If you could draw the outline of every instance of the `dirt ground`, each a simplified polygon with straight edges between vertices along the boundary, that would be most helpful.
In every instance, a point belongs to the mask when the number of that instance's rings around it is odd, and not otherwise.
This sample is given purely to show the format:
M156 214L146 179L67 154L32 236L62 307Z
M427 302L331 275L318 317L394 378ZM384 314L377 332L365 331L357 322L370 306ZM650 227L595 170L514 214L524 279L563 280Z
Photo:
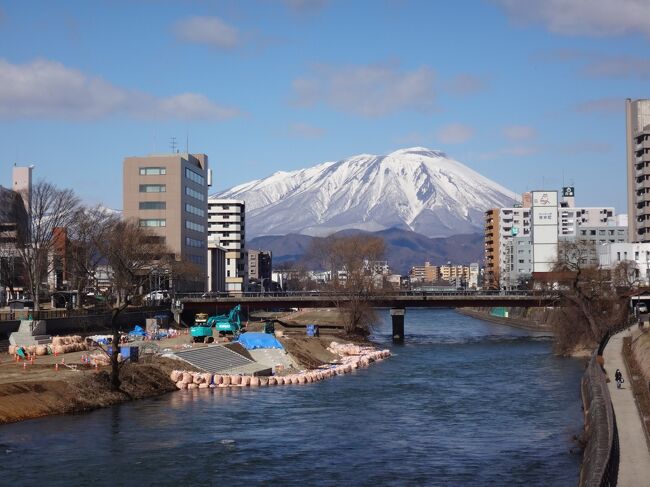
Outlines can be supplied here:
M91 367L74 370L60 370L56 378L52 378L48 371L44 373L46 365L34 365L32 369L24 372L24 377L17 373L23 379L12 382L3 381L0 385L0 424L50 415L82 412L123 402L158 395L176 390L176 386L169 377L171 370L177 366L177 361L157 357L148 358L137 364L127 364L121 369L122 390L116 393L111 391L108 366L97 370ZM4 367L2 375L7 372L15 376L16 372L12 373Z

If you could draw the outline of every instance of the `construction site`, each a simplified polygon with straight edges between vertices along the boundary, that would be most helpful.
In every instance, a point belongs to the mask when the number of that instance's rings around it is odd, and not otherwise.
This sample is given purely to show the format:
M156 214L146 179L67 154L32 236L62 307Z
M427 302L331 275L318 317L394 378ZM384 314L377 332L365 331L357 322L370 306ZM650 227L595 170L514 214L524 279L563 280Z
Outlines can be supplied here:
M198 315L192 327L177 327L158 316L126 327L120 338L119 351L121 388L119 392L110 391L110 355L112 351L112 335L86 331L78 334L49 336L45 321L22 320L17 331L10 334L7 353L0 353L0 424L55 414L77 413L136 399L150 397L178 390L209 389L228 387L260 387L278 385L302 385L349 373L390 356L389 352L376 350L370 343L359 339L353 342L344 335L335 310L315 310L285 313L263 313L242 319L237 308L226 315L210 317Z

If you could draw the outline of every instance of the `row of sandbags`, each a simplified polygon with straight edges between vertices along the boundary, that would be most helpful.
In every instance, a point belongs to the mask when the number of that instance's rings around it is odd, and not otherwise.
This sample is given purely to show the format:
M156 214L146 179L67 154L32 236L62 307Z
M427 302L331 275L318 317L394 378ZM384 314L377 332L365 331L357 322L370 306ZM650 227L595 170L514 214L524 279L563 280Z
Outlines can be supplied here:
M52 353L57 354L68 353L89 350L85 340L80 336L58 336L52 338Z
M339 375L349 373L356 368L368 366L371 362L381 360L390 356L389 350L374 351L367 354L351 357L342 364L331 367L316 369L286 376L256 377L252 376L224 375L199 372L193 372L174 370L170 375L171 380L175 382L178 389L201 389L221 387L261 387L277 385L300 385L319 381Z
M61 346L74 344L85 343L84 339L80 336L56 336L52 338L52 346Z
M347 356L357 356L370 354L374 351L374 347L365 347L357 345L350 343L340 343L333 341L327 349L329 351L334 354L338 355L342 357Z

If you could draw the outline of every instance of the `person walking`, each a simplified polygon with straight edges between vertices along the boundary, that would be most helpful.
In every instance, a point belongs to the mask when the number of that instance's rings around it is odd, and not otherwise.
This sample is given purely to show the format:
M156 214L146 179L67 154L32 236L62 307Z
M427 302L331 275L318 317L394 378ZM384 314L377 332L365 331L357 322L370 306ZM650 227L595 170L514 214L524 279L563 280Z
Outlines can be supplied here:
M620 389L622 384L624 381L620 369L616 369L615 376L615 380L617 384L617 388Z

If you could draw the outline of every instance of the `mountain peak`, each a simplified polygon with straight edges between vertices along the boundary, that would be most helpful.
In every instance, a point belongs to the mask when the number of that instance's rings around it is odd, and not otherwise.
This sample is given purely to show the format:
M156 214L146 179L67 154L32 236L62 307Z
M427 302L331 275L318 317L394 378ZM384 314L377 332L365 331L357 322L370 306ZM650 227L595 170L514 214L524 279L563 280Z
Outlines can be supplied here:
M356 229L374 232L393 227L409 229L430 237L438 237L480 231L483 225L483 213L487 208L511 205L516 197L512 192L447 156L444 152L421 147L413 147L396 150L387 155L362 154L335 162L322 163L305 169L289 172L277 172L270 177L242 184L220 193L218 197L242 199L246 201L247 217L247 234L250 238L263 235L281 235L292 233L321 236L347 229Z

